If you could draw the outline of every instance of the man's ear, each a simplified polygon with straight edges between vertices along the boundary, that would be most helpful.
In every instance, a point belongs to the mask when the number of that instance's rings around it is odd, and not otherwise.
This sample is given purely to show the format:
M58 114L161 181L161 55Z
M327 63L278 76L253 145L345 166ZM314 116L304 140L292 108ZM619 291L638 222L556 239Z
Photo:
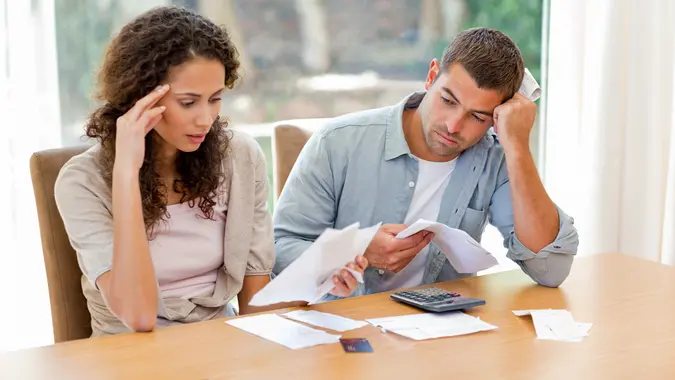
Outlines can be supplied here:
M440 72L440 64L438 60L434 58L430 63L429 68L429 69L425 83L425 89L428 90L430 88L437 78Z

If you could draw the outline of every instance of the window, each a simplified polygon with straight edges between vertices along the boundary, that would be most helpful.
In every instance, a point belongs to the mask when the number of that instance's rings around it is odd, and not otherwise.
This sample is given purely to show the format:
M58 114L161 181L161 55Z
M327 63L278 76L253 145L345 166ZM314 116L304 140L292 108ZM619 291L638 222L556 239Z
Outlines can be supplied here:
M527 66L536 78L541 78L541 48L542 0L459 0L431 1L405 0L393 2L388 0L234 0L216 2L204 0L101 0L84 2L76 0L55 0L56 26L63 134L65 144L77 143L82 132L82 123L93 106L91 99L95 77L106 43L119 28L137 14L154 6L171 3L190 7L227 26L240 50L244 74L239 90L229 93L223 104L223 113L237 123L252 124L299 118L333 116L349 112L388 104L421 87L430 59L440 56L443 49L457 32L467 27L480 26L495 27L509 34L521 48Z

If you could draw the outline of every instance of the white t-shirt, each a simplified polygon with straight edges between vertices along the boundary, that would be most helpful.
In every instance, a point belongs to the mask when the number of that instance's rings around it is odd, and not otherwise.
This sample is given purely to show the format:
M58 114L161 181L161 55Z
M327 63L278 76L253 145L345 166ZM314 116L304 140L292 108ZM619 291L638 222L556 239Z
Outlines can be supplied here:
M424 219L436 222L439 213L443 195L447 187L456 163L456 159L448 162L434 162L418 159L419 169L417 183L410 182L415 189L404 223L409 226L419 219ZM426 246L403 270L384 281L382 285L382 290L394 290L421 285L424 273L426 260L430 246Z

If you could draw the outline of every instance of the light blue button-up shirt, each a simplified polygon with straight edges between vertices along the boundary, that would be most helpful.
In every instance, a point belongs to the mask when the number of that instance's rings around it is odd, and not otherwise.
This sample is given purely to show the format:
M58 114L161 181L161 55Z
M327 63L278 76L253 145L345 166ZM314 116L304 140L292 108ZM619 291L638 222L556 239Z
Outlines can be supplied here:
M346 115L332 119L308 140L293 168L278 201L274 217L274 229L276 260L273 272L278 274L307 249L312 242L327 228L341 229L356 222L363 228L381 222L385 224L399 224L403 223L412 199L418 175L418 161L411 153L404 136L402 126L402 113L404 109L417 107L425 93L413 93L395 105ZM450 227L462 229L479 242L487 222L495 226L504 238L504 246L508 248L507 257L517 263L524 272L541 285L555 287L561 284L569 274L578 245L578 235L571 218L558 208L560 224L556 239L536 254L524 246L515 235L510 186L507 172L504 152L494 133L490 131L476 144L461 154L443 197L437 221ZM458 273L435 245L431 243L423 277L423 285L474 275ZM369 267L364 274L364 282L354 295L368 294L383 291L382 282L395 274Z

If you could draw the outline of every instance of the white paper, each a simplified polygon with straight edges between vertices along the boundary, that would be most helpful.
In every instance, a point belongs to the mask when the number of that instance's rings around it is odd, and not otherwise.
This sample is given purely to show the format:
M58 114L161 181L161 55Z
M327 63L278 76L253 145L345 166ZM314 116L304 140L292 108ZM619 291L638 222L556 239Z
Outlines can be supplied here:
M463 230L452 228L441 223L420 219L404 230L400 232L396 237L401 239L413 235L418 232L424 230L433 232L435 235L432 240L445 255L454 268L460 273L475 273L497 265L498 261L474 239Z
M380 224L367 228L359 229L359 223L355 223L341 230L331 229L326 229L307 250L261 290L255 294L249 304L253 306L263 306L282 302L305 301L311 303L317 302L333 288L332 276L339 273L340 269L345 269L352 273L358 282L363 283L363 278L359 273L347 267L348 263L353 262L358 255L362 255L379 229Z
M366 321L385 330L416 340L421 340L462 335L491 330L498 328L466 313L458 312L453 312L438 314L432 314L428 313L408 315L403 316L368 319Z
M587 336L592 326L592 323L585 323L575 321L572 315L568 310L560 309L543 309L541 310L514 310L513 313L518 316L522 316L531 315L538 339L574 342L578 342L582 341L583 337Z
M576 333L573 335L577 335L579 337L574 338L558 339L560 340L572 342L580 342L584 339L582 338L588 336L590 330L592 326L592 323L590 323L576 322Z
M523 80L520 87L519 92L525 96L533 102L537 100L541 95L541 89L539 85L535 79L527 68L525 68Z
M570 312L566 310L531 310L530 312L538 339L556 340L561 339L565 339L568 337L559 337L559 335L556 331L556 329L563 329L570 325L576 324Z
M281 315L288 318L320 327L342 332L362 327L368 324L368 323L332 314L311 310L298 310L290 312Z
M548 322L548 327L552 330L555 337L551 340L571 341L576 342L580 342L588 333L593 324L589 323L582 323L574 321L570 323L561 323L553 321L554 322Z
M330 344L339 342L340 336L331 334L321 330L314 329L309 327L280 317L274 314L265 314L255 316L235 319L225 322L230 325L260 337L282 345L292 349L299 349L324 344Z

